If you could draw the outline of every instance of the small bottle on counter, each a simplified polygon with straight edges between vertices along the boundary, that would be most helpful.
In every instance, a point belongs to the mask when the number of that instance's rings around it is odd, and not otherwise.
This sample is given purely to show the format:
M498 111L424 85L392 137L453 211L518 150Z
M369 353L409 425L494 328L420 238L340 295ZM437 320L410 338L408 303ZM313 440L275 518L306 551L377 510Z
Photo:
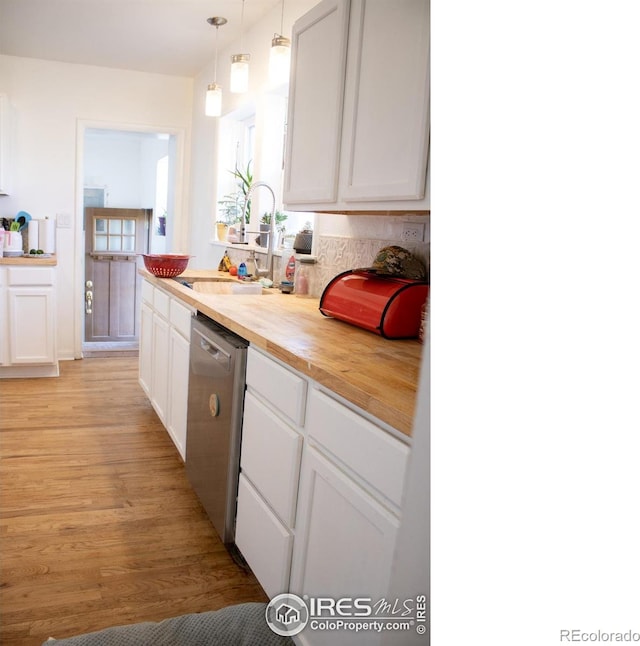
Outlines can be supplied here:
M295 278L295 295L302 297L314 297L316 294L316 285L315 258L307 257L299 257L299 265L296 271Z
M238 274L238 279L243 280L247 275L247 268L245 263L243 262L242 261L238 267L237 276Z
M295 258L292 254L286 266L285 271L285 280L292 283L294 282L296 266Z

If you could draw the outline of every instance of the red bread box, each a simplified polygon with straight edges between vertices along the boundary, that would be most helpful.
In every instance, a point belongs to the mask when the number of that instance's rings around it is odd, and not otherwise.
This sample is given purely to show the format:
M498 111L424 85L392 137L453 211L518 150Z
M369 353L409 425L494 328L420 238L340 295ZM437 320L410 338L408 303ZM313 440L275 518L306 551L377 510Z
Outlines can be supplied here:
M349 270L334 277L326 287L321 297L319 309L323 315L341 320L373 332L389 339L417 338L419 333L422 306L426 302L429 290L429 284L423 281L386 276L367 271Z

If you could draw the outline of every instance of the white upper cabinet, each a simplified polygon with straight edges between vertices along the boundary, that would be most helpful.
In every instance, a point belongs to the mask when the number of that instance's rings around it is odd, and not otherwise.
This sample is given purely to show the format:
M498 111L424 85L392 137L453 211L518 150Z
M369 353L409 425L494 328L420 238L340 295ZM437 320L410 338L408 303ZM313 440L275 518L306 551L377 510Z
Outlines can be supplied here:
M427 180L429 137L429 0L325 0L295 23L293 31L293 60L291 77L285 169L285 206L290 210L329 211L347 212L352 211L421 211L430 209Z
M292 44L292 63L289 95L284 200L293 211L292 205L310 203L319 204L336 202L337 198L344 81L346 57L348 22L348 0L325 0L297 21L293 27Z

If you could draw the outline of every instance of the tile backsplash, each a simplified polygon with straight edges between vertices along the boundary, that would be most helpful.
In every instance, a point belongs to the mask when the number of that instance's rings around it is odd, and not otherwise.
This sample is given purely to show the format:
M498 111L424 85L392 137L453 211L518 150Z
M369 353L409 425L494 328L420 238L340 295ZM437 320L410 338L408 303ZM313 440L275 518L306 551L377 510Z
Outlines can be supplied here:
M430 263L430 237L428 216L417 216L405 218L406 221L425 222L425 241L415 242L401 242L402 218L390 216L345 216L327 215L317 219L314 234L314 253L318 261L314 267L317 277L318 292L312 295L319 297L326 286L334 276L347 270L371 266L380 249L390 245L397 245L407 249L423 260L429 273ZM282 257L274 256L274 273L276 280L280 279L284 265L293 251L283 250ZM229 255L234 263L238 264L247 258L248 252L237 248L228 249ZM263 254L260 261L264 261Z
M429 243L424 242L410 243L390 239L386 240L367 238L354 238L339 236L321 235L317 242L316 253L318 261L317 269L319 273L321 289L323 289L334 276L347 270L363 267L370 267L381 248L391 245L397 245L409 250L424 261L428 270L429 266Z

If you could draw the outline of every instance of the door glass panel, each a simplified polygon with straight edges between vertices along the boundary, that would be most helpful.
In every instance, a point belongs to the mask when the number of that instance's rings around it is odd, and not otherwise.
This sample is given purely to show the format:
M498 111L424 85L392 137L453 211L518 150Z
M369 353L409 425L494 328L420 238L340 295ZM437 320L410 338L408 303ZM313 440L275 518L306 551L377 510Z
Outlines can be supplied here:
M99 251L122 252L134 252L136 248L136 220L132 218L120 219L122 218L107 218L109 219L95 218L94 250Z
M121 251L122 245L122 238L119 236L111 236L110 234L109 239L109 251Z
M135 250L135 238L132 236L124 236L123 239L123 251L127 251L131 252Z

